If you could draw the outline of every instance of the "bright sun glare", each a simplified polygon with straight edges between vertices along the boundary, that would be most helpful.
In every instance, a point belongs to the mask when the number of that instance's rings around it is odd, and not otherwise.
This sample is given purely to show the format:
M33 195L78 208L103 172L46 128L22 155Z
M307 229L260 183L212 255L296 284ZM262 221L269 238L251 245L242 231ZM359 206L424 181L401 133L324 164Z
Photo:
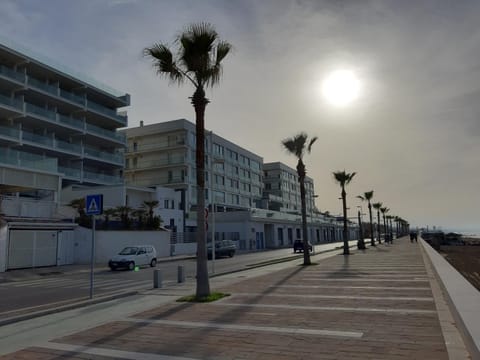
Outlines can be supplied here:
M323 80L321 89L323 97L331 104L334 106L341 107L347 106L353 102L359 97L361 89L360 81L353 71L346 70L338 70L331 73Z

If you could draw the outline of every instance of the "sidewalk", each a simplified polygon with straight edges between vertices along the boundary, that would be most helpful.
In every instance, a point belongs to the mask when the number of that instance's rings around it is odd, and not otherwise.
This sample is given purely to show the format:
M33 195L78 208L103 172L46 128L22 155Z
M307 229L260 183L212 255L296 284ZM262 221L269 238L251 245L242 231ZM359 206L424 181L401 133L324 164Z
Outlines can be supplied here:
M45 335L41 343L2 357L0 359L139 359L155 360L218 359L281 359L449 359L431 286L436 287L435 280L428 272L420 251L420 246L404 239L395 239L393 245L380 245L362 252L357 250L350 256L321 254L311 257L317 265L302 268L300 260L255 269L248 273L232 274L211 279L211 289L232 294L219 301L203 304L173 302L180 296L194 292L194 284L176 288L152 290L144 293L136 302L125 303L122 308L111 307L115 320L106 322L89 318L89 309L84 309L82 331L69 329L66 321L61 335ZM61 316L74 317L72 314L57 314L42 320L48 324L62 324ZM28 324L18 324L4 331L9 333L26 331ZM40 323L30 324L41 329Z

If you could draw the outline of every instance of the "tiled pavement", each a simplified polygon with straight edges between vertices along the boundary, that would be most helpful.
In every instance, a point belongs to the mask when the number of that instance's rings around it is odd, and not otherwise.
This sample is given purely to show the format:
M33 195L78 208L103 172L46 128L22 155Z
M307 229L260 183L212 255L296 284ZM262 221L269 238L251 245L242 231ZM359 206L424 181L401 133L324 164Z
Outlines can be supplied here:
M4 356L0 359L142 359L160 360L201 359L253 359L257 360L320 359L449 359L442 334L429 279L418 244L412 244L404 238L395 241L393 245L382 245L348 256L336 255L309 267L295 266L224 286L220 290L232 295L219 301L205 304L171 303L81 332L53 340L40 347L29 348Z

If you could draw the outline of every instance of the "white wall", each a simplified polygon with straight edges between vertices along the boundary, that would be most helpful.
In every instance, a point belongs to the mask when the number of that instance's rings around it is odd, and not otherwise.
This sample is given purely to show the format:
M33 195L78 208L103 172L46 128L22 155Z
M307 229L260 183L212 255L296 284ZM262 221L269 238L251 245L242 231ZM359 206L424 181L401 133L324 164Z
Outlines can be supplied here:
M105 231L97 230L96 233L95 259L96 263L102 263L106 265L111 257L119 252L126 246L145 245L152 245L156 248L158 258L170 256L170 232L166 231ZM86 228L78 227L75 231L75 263L81 264L90 262L91 252L91 243L92 239L91 230Z
M197 244L195 243L181 243L177 244L174 244L173 253L172 255L195 255L197 251Z

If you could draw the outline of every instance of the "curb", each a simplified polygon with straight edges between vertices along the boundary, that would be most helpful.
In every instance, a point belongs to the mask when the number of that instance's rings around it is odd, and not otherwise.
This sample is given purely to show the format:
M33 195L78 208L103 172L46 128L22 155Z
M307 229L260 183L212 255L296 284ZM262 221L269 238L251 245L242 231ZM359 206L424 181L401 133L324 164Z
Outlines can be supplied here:
M92 305L117 299L138 294L140 290L135 290L107 295L92 299L84 300L52 308L10 317L4 319L0 319L0 327L6 325L39 317L82 307L89 305Z

